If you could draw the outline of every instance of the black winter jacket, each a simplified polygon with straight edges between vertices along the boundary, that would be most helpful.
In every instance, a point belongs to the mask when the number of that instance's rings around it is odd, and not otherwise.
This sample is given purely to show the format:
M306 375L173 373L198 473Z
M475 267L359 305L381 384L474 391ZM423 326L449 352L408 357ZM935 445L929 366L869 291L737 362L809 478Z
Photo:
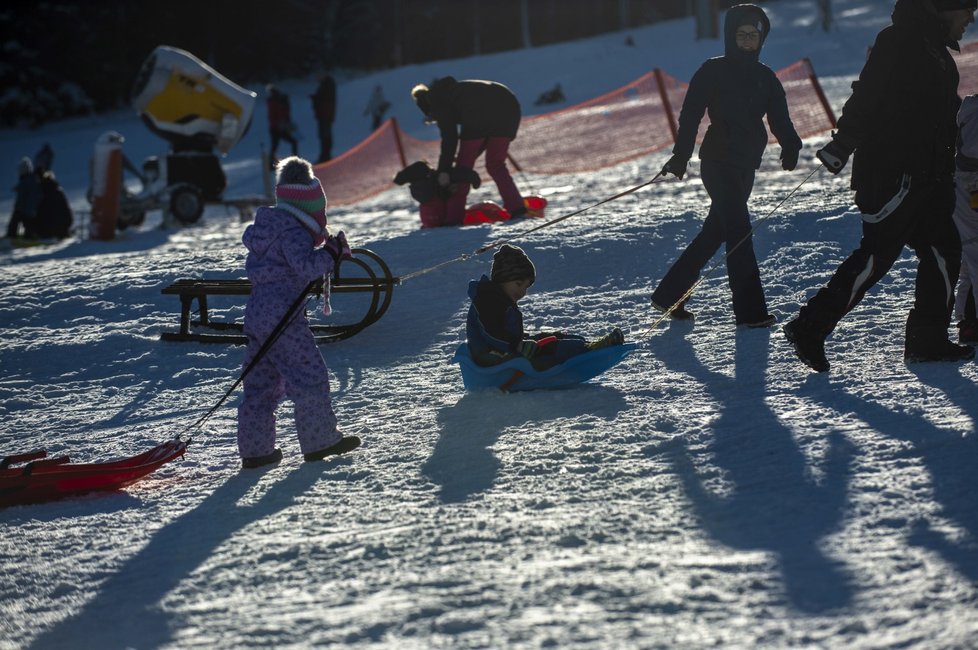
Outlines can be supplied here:
M437 123L441 138L441 151L437 168L439 172L451 170L458 145L458 140L498 137L515 138L518 130L521 118L521 109L518 99L505 85L493 81L471 80L456 81L452 76L436 80L430 87L428 97L430 103L429 116Z
M704 113L708 112L710 123L699 151L699 159L725 162L754 169L759 167L769 137L763 121L766 114L772 132L784 151L798 152L802 145L789 116L784 89L774 72L758 60L760 51L744 52L737 47L735 33L748 13L752 22L761 27L762 45L770 30L770 23L764 11L753 5L737 5L727 12L724 28L725 55L707 60L694 75L689 85L680 114L677 141L672 152L686 161L692 156L698 129Z
M852 189L870 189L881 184L897 186L903 173L924 181L949 180L953 174L956 133L956 116L960 103L957 91L959 74L947 47L957 48L957 43L948 41L947 30L934 11L918 0L898 0L892 14L892 24L880 32L838 121L839 134L855 145L852 173Z

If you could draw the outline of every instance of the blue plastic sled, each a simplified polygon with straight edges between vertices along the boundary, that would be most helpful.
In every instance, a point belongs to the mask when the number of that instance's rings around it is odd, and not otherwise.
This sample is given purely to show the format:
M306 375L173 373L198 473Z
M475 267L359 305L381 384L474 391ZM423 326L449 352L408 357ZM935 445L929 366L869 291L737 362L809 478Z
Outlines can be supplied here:
M582 383L599 375L617 364L638 346L634 342L586 352L571 358L564 363L542 371L535 370L527 358L516 358L494 366L487 367L479 366L472 360L466 344L462 342L452 359L460 365L465 390L473 391L494 388L508 392L552 388L564 388Z

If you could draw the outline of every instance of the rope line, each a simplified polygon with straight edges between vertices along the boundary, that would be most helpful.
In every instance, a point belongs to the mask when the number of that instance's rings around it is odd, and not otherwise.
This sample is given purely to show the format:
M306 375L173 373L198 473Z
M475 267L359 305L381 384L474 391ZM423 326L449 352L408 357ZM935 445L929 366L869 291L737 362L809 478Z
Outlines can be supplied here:
M582 213L633 193L640 189L660 181L662 174L661 170L657 175L650 180L613 195L595 203L562 216L531 228L516 236L499 240L483 246L470 253L464 254L429 267L401 276L401 284L412 279L452 264L467 260L504 244L522 239L537 231L551 226Z

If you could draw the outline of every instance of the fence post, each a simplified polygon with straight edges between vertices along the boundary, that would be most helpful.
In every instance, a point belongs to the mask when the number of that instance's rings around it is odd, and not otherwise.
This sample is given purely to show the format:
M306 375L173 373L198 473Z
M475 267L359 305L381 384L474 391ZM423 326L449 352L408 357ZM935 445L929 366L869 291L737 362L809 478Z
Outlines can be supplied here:
M404 151L403 146L400 129L397 122L396 117L389 118L394 135L395 142L402 168L406 167L408 165Z
M653 70L663 106L666 113L669 126L674 142L677 142L678 128L668 95L665 88L663 74L661 68L656 68Z
M809 79L813 86L818 98L830 120L831 128L836 128L837 124L836 118L832 109L826 97L815 72L812 64L809 58L805 56L804 61L808 67Z

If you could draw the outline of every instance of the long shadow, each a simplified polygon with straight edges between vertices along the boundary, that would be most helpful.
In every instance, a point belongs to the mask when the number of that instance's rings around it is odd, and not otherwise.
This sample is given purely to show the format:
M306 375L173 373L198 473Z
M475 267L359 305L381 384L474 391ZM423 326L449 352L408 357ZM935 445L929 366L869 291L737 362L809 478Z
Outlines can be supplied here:
M978 501L974 498L978 483L974 467L978 464L978 435L975 431L975 424L978 420L978 400L974 399L975 387L971 380L950 369L947 364L916 364L909 367L921 382L941 391L968 416L971 425L960 429L940 428L924 417L911 412L897 411L844 391L834 391L830 394L812 392L812 397L835 409L851 412L881 434L911 443L912 449L906 454L922 461L931 477L930 483L935 501L940 505L940 515L967 531L967 535L959 540L931 527L930 517L921 517L913 523L909 542L932 550L942 556L972 583L978 581Z
M721 412L711 427L714 437L707 450L713 466L720 470L729 488L721 495L706 485L681 437L652 452L670 454L702 527L714 539L735 549L767 551L777 556L787 596L794 607L803 612L818 613L845 607L852 599L851 577L840 562L826 556L819 546L819 540L841 526L854 448L841 435L831 434L820 481L814 480L806 459L799 449L791 433L766 404L765 371L768 365L769 333L754 331L737 331L734 378L705 368L686 339L670 331L652 340L657 356L672 369L692 375L711 393Z
M304 464L271 486L257 501L245 505L238 503L259 481L262 472L242 472L232 477L201 502L198 506L161 528L146 545L97 588L97 595L78 612L37 637L32 644L33 648L76 648L80 646L106 648L134 648L165 645L173 640L170 616L161 606L161 602L179 583L210 558L215 549L251 523L269 517L293 504L295 497L303 494L325 474L321 464Z
M595 385L583 385L576 388L558 391L538 391L508 395L489 392L467 393L453 405L442 409L439 414L440 436L431 455L422 467L422 474L439 486L439 498L444 503L463 502L489 490L495 482L501 465L491 449L505 429L532 422L540 426L542 437L545 423L555 419L576 417L586 414L611 420L627 406L622 394L617 390Z

